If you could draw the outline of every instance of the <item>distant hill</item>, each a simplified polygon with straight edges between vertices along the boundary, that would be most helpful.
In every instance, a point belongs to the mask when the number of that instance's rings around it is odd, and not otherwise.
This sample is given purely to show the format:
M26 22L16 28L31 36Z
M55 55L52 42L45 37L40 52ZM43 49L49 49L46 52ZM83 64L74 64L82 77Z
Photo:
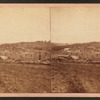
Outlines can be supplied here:
M73 56L75 59L76 55L79 59L84 60L92 60L92 61L96 60L100 61L100 42L96 42L82 43L69 44L55 43L51 43L49 40L48 42L44 41L38 41L34 42L25 42L15 43L1 44L0 47L0 56L5 56L11 59L16 60L20 60L35 61L39 59L39 54L41 54L41 60L51 59L50 58L50 54L51 56L51 57L55 56L57 57L58 55L62 55L67 57L67 55Z
M52 49L51 48L54 44L49 41L48 42L42 41L37 41L35 42L26 42L12 43L2 44L0 45L0 49L4 49L2 50L7 49L13 49L17 50L21 49L20 50L26 49L35 50L33 49L38 49L43 50L41 49L46 50Z
M81 43L71 44L67 45L69 44L61 46L55 45L52 49L52 55L55 56L55 54L57 58L57 55L65 55L76 56L80 58L78 59L85 60L89 60L96 61L94 60L99 61L100 61L100 42L90 42L86 43Z
M96 48L100 48L100 42L89 42L87 43L82 43L68 44L60 45L56 43L53 43L56 45L51 49L54 50L60 50L66 48L74 48L72 49L80 47L81 48L86 48L90 46L94 46Z
M17 60L30 61L28 60L32 61L36 61L39 60L39 55L41 55L41 60L45 60L50 58L50 54L51 48L52 47L55 45L49 41L48 42L44 41L37 41L35 42L27 42L13 43L1 44L0 47L0 56L5 56L9 58L10 59Z

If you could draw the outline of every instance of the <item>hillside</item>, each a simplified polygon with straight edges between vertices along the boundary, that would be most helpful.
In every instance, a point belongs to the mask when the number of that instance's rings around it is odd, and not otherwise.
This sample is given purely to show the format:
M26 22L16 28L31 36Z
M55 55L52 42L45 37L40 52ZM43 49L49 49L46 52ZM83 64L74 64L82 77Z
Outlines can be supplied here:
M95 63L100 63L100 42L81 43L73 44L51 43L49 40L48 42L44 41L38 41L34 42L24 42L8 44L1 44L0 47L0 57L4 59L7 59L8 62L20 61L31 62L37 62L40 58L43 63L43 61L45 61L49 60L49 62L51 57L52 61L69 62L83 62L87 63L91 62L93 63L97 62ZM42 57L39 58L39 56L40 56Z
M31 61L29 62L33 61L35 62L39 60L39 54L41 57L41 61L44 61L50 58L50 53L51 47L55 44L52 44L49 40L48 42L44 41L38 41L34 42L25 42L15 43L9 44L11 43L7 44L1 44L0 47L0 56L4 58L5 55L10 61L29 61L27 62Z
M69 44L60 46L56 45L56 46L52 48L52 58L54 58L62 60L63 58L63 61L67 59L71 59L72 60L73 58L74 61L91 62L89 61L96 62L100 62L100 42L91 42L87 43L80 43L68 45ZM57 56L62 56L60 58ZM66 54L66 59L65 57ZM76 59L77 57L77 61Z
M32 49L30 50L35 49L40 49L49 50L51 45L50 41L46 42L42 41L38 41L34 42L23 42L15 43L1 44L0 47L2 49L19 49L17 48L24 49Z

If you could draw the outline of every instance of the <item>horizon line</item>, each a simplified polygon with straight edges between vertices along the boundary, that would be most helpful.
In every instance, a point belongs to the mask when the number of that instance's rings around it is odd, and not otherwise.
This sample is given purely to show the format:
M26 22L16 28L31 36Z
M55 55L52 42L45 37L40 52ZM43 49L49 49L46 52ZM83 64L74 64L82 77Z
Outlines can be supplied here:
M96 41L84 42L79 42L71 43L65 42L67 43L63 42L62 43L58 42L53 42L49 40L38 40L36 41L26 41L16 42L12 42L0 43L0 45L5 44L10 44L23 43L27 43L40 42L50 42L56 44L56 43L59 44L66 44L64 45L69 44L67 45L74 44L78 44L89 43L93 43L97 42L95 43L99 42L100 42L100 41Z

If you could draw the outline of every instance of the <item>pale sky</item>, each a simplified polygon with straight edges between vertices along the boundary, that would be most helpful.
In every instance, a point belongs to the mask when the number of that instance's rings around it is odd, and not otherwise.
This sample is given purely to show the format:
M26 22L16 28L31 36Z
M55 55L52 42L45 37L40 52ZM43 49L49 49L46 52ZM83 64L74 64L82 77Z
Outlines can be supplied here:
M50 11L49 7L0 7L0 43L7 43L26 42L31 42L41 40L46 41L44 40L49 41L50 39ZM52 42L65 43L78 43L89 42L100 41L100 7L59 7L52 7L51 10L51 40Z
M49 8L41 7L36 7L38 8L34 7L0 7L0 43L7 43L24 42L29 42L41 40L45 41L45 40L49 41L50 39L50 21Z
M87 42L100 41L100 7L70 7L62 8L64 7L60 7L58 8L52 8L51 11L51 34L52 32L51 36L52 42L67 43L80 43Z

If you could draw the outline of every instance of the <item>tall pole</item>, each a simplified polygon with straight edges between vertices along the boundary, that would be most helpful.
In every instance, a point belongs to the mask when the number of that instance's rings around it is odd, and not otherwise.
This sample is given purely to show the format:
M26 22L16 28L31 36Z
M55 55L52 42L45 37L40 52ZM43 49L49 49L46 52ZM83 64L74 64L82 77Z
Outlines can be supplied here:
M50 18L50 42L51 40L51 8L49 8Z
M52 77L52 73L51 62L51 7L49 8L50 20L50 74ZM52 86L52 78L51 76L51 82L50 80L51 84L50 82L50 87ZM51 88L50 90L51 93Z
M49 8L50 18L50 63L51 61L51 47L52 49L51 44L51 7Z

